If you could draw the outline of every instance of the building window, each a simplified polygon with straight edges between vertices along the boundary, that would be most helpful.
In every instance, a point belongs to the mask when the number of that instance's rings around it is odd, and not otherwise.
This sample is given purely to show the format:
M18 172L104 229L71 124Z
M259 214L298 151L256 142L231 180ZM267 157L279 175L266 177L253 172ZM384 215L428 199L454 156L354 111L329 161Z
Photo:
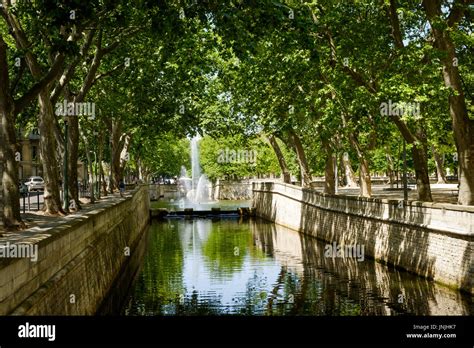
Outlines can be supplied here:
M37 146L32 146L32 161L36 161L37 159Z

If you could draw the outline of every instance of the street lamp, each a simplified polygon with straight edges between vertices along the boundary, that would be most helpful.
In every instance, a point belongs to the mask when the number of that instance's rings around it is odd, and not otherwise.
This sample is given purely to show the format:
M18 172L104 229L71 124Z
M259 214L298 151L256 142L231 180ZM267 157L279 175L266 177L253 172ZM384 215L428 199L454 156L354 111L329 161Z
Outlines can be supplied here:
M335 194L338 194L338 187L339 183L338 172L338 152L336 151L335 159L334 163L334 167L335 183Z
M94 187L96 183L97 180L94 180L94 176L92 170L93 166L91 164L91 174L92 178L91 187L91 202L94 202ZM91 151L88 152L93 154L95 154L94 155L96 174L95 178L97 179L97 156L95 152Z
M64 194L63 201L63 208L65 212L69 212L69 202L68 181L68 120L66 116L65 115L64 122L64 146L65 150L64 155L63 184L63 190Z
M407 177L407 171L406 152L406 141L403 137L403 185L404 197L404 201L406 201L408 200L408 196Z

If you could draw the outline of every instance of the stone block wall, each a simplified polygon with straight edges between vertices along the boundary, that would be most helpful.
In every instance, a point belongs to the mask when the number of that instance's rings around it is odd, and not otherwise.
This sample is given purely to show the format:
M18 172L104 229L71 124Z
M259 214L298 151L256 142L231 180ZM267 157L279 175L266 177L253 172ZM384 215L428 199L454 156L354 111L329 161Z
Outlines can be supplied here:
M242 179L240 180L218 180L213 184L212 189L212 198L215 200L252 200L252 187L253 183L266 182L278 182L280 179Z
M379 261L391 264L452 287L473 293L474 265L473 259L474 245L474 207L432 203L412 202L405 204L399 201L331 195L324 194L290 185L278 183L254 183L253 188L253 205L258 216L329 242L335 242L341 245L364 245L365 254Z
M2 184L3 172L3 152L1 148L0 149L0 228L3 224L3 207L4 203L3 198L3 188ZM1 130L0 133L0 144L4 142L3 137ZM2 121L0 118L0 130L3 128Z
M252 197L252 183L250 180L234 181L219 180L213 185L212 192L212 196L214 200L250 200Z
M38 246L38 259L35 263L29 259L0 259L0 315L93 315L97 312L113 286L120 277L123 269L136 252L149 223L149 195L147 186L141 186L134 191L131 197L102 204L99 208L76 217L71 217L63 223L47 228L34 228L22 232L24 236L18 243L33 243Z

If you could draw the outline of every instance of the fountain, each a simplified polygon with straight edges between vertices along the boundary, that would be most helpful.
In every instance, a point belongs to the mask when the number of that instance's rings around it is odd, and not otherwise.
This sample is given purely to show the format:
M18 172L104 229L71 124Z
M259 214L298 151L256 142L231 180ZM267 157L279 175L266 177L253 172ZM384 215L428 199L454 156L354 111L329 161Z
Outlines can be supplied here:
M179 191L182 195L186 195L192 188L192 179L187 176L187 172L186 168L182 165L180 173L180 177L178 179L178 187Z
M192 178L187 177L187 173L186 168L182 167L181 170L181 175L179 180L181 187L185 190L186 198L193 203L212 203L211 194L210 183L206 175L201 173L201 170L199 162L199 152L198 143L200 139L200 136L196 136L191 139L191 170Z

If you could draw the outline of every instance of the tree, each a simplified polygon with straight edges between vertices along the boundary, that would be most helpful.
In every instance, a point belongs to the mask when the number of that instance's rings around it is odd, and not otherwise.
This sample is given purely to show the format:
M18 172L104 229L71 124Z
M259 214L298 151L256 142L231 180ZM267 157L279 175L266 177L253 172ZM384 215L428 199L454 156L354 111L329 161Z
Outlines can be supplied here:
M20 97L16 97L18 84L22 77L24 69L20 69L16 78L12 84L10 81L10 72L13 61L21 66L25 62L18 57L9 61L7 53L9 47L4 39L6 30L15 30L13 38L15 42L10 41L10 49L15 45L16 50L25 50L26 47L33 47L26 39L22 30L19 26L18 21L14 15L9 12L10 3L3 1L0 10L1 15L5 22L0 24L0 70L1 74L0 93L0 115L2 119L2 136L5 141L1 144L5 165L2 181L3 187L3 196L5 201L3 218L5 226L10 228L15 227L24 227L20 214L18 183L18 168L15 156L17 139L16 141L15 123L16 117L26 106L34 100L59 73L64 59L64 55L57 55L54 60L49 69L44 73L40 71L34 75L34 81L31 85ZM34 62L34 57L30 50L25 56L28 57L27 62Z
M450 114L452 121L455 141L457 149L460 169L459 178L459 188L458 203L466 205L474 205L474 120L469 117L465 95L460 72L458 65L458 59L456 51L456 46L451 33L461 29L463 24L461 22L468 12L472 16L472 10L468 6L471 1L463 0L453 2L451 9L447 18L443 18L442 7L444 1L436 0L423 0L423 6L430 24L433 37L433 46L443 54L441 61L443 66L442 74L445 85L449 88L450 92L449 100ZM472 27L472 23L467 19L466 27Z

